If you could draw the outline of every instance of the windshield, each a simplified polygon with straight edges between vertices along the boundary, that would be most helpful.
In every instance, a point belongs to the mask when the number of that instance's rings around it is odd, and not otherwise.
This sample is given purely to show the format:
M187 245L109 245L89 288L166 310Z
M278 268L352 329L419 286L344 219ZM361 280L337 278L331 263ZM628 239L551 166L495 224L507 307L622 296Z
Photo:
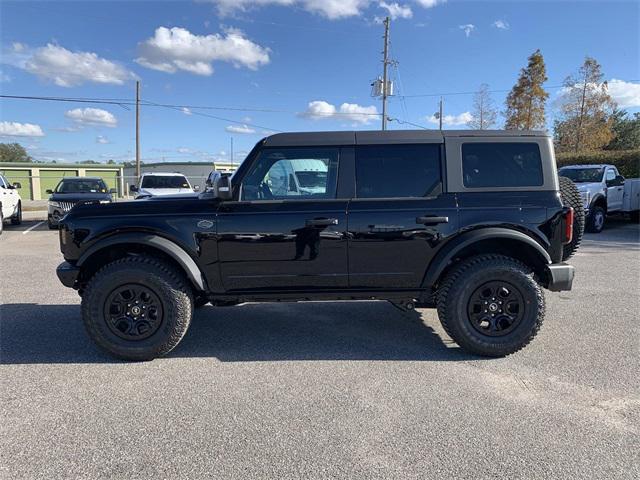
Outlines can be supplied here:
M562 176L567 177L577 183L594 182L598 182L602 181L603 174L604 172L604 168L596 167L595 168L561 168L559 171L559 175Z
M143 178L141 188L171 189L190 188L190 186L185 176L145 176Z
M327 181L327 172L301 171L296 171L296 176L298 180L300 186L304 188L325 188Z
M69 193L107 193L107 185L101 180L84 179L78 180L62 180L55 189L56 193L68 194Z

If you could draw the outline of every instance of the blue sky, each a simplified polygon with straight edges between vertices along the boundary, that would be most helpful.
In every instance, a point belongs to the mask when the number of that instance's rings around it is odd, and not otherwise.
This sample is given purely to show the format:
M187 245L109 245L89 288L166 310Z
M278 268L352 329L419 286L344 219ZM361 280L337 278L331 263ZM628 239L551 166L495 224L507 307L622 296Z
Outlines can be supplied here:
M639 2L486 1L390 0L206 0L193 2L139 1L2 2L0 86L3 94L83 98L134 99L136 78L141 81L144 101L164 104L239 108L244 110L179 109L145 106L142 110L142 158L148 161L228 161L230 138L234 138L237 162L261 138L271 131L379 128L380 101L370 96L370 82L381 73L382 27L377 19L389 13L395 17L391 26L391 53L399 66L391 70L398 96L391 99L389 114L394 119L435 128L431 115L437 110L438 94L444 93L446 128L462 128L472 109L472 95L451 95L476 90L481 83L489 84L495 104L502 110L506 91L512 87L529 54L539 47L547 63L548 87L558 86L589 54L600 62L615 99L631 113L640 110ZM134 110L115 105L0 100L1 141L19 141L37 159L58 161L131 160L134 150ZM548 120L550 125L560 88L549 88ZM413 128L393 120L388 128Z

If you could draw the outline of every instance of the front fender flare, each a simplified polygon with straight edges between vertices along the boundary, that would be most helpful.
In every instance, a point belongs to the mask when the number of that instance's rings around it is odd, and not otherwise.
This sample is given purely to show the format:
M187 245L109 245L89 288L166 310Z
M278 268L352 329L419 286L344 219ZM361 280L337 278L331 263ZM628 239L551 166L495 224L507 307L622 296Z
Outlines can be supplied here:
M429 287L435 284L442 273L448 265L450 261L454 259L459 252L475 243L485 240L490 240L503 239L521 242L525 245L533 248L539 256L541 261L548 265L552 263L550 255L537 241L522 232L506 228L498 227L488 227L469 231L462 234L449 242L439 251L431 262L423 280L423 286Z
M149 246L157 249L168 255L179 264L194 286L201 291L206 291L205 283L202 272L191 256L180 246L174 242L166 238L156 235L144 233L129 233L108 237L99 241L93 245L77 259L76 265L80 267L95 253L105 248L120 244L136 244Z

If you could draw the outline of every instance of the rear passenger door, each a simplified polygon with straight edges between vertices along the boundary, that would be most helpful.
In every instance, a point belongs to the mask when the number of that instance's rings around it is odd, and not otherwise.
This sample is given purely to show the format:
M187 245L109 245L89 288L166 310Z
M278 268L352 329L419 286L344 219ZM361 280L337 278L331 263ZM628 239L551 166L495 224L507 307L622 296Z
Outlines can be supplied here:
M442 143L423 143L419 144L357 145L355 155L355 195L349 205L348 218L349 252L349 282L351 288L392 290L419 288L427 268L438 246L456 229L457 217L455 197L443 192L442 157Z

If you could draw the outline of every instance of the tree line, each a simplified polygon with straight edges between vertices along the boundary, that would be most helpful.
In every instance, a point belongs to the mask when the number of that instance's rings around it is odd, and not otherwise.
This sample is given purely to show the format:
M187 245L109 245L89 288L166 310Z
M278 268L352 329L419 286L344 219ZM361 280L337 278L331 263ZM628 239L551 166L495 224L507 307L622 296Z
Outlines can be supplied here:
M564 80L562 90L558 102L559 116L553 122L554 139L557 151L578 153L601 150L624 150L640 148L640 113L629 116L625 111L618 108L608 91L608 86L600 65L595 59L587 56L578 70ZM536 50L528 59L527 67L521 69L517 82L506 97L504 114L505 119L504 128L511 130L530 130L546 128L546 107L549 96L543 85L547 81L546 68L541 50ZM474 97L473 103L472 120L468 122L468 126L475 129L485 129L496 128L498 113L491 97L488 85L482 84Z

